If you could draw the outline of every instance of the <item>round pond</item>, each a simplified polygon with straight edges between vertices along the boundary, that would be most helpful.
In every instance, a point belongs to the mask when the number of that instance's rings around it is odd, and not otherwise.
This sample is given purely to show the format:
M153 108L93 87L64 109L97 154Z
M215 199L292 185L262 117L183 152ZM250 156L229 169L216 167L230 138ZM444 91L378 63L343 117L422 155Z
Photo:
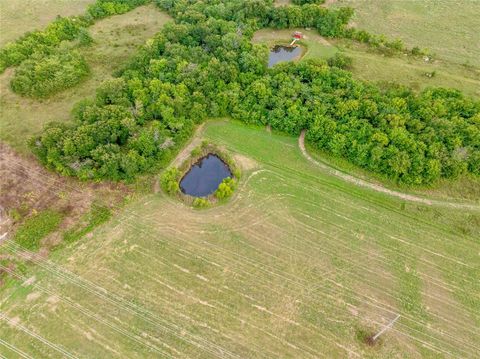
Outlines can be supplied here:
M298 46L292 47L294 46L286 46L276 45L270 52L269 58L268 67L272 67L279 62L292 60L300 56L302 52L302 48Z
M220 183L227 177L232 177L232 174L228 166L216 155L212 154L208 154L208 155L198 160L190 169L180 181L180 188L183 193L196 197L204 197L209 195L216 191Z

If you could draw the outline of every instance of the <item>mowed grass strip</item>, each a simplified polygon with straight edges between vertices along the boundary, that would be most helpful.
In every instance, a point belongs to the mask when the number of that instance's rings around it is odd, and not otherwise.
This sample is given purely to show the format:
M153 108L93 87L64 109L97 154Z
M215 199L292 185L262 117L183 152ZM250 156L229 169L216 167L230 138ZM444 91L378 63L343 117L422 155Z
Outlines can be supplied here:
M78 356L130 356L215 357L336 357L437 356L474 357L477 351L479 315L478 256L480 245L473 236L458 232L443 216L457 216L443 210L413 206L345 183L325 175L302 157L295 138L275 134L235 122L208 122L205 131L206 138L257 163L255 167L246 171L232 200L225 205L201 211L192 209L163 194L147 195L95 230L91 238L83 237L70 246L54 253L51 261L36 263L22 279L36 278L30 285L9 287L3 290L1 311ZM22 334L12 326L5 329L5 340L33 356L53 357L42 344L32 340L25 342ZM403 315L377 347L370 348L359 339L362 333L376 331L398 314ZM437 211L437 217L428 216L429 211ZM9 245L7 250L18 251L17 247Z

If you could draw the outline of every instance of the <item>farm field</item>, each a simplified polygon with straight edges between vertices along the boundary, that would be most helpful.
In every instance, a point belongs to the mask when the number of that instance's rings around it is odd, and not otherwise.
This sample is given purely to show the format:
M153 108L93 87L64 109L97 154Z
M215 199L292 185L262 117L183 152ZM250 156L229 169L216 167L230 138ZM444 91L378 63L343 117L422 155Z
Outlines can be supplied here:
M0 0L0 76L0 358L478 358L480 351L480 55L480 1L327 0L316 5L290 0L259 1L225 0L199 2L167 0ZM268 70L267 48L289 44L296 30L304 35L291 63ZM84 18L58 21L50 29L3 47L30 31L43 29L57 17L82 14ZM43 99L23 97L11 90L11 79L17 92L37 96L55 94ZM414 46L432 50L419 56Z
M297 144L297 138L280 135L231 121L210 121L206 125L201 136L232 152L243 169L243 175L235 195L227 204L206 210L194 210L161 193L147 195L118 211L113 219L85 237L31 267L15 270L16 280L10 280L0 291L1 353L8 357L24 354L43 358L68 357L328 357L452 357L475 358L479 352L480 330L479 213L410 204L348 184L324 173L304 158ZM364 340L398 315L402 315L393 328L374 346L367 345ZM9 241L4 243L4 251L19 253L18 246Z
M95 42L91 46L82 49L91 69L91 73L86 80L74 87L44 100L40 100L23 97L10 90L10 82L15 70L10 68L0 75L0 139L6 142L16 150L22 153L28 153L27 142L29 138L40 131L46 123L53 121L68 121L73 105L80 100L92 96L96 88L105 80L111 77L113 72L121 67L147 39L151 38L170 18L153 5L148 5L140 7L122 15L117 15L99 21L88 29ZM0 28L4 28L3 21Z
M466 67L462 65L439 59L426 63L423 59L407 58L403 56L383 56L370 50L366 47L347 40L327 39L321 36L315 30L295 29L279 30L263 29L255 33L253 41L259 43L265 43L270 47L279 42L287 44L291 41L291 35L294 30L301 31L306 36L302 43L308 48L302 60L314 58L327 59L339 52L351 57L353 61L351 71L356 78L363 80L384 83L392 82L399 83L420 91L431 86L454 88L459 90L472 97L480 97L480 69L476 67ZM433 72L435 73L434 77L426 77Z

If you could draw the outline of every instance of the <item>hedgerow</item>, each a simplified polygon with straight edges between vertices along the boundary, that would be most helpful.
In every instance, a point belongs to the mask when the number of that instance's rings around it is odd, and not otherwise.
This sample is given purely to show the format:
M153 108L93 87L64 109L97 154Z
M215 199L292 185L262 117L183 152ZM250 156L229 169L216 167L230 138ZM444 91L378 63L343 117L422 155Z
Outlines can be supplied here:
M87 12L93 19L98 19L114 15L126 13L136 7L146 4L150 0L98 0L93 4L88 7Z
M428 89L417 95L406 87L394 86L386 89L354 79L350 73L321 61L309 61L281 64L267 70L268 49L264 46L251 44L251 38L255 30L265 26L284 27L313 26L324 36L343 36L352 11L347 8L332 10L315 5L274 7L272 1L214 0L198 2L166 0L156 0L157 5L175 18L175 23L168 24L140 50L135 60L124 69L119 78L109 82L99 90L95 101L85 102L77 107L74 124L52 124L38 137L32 141L32 149L46 165L62 173L85 179L131 179L150 168L168 153L170 144L179 143L190 135L193 126L207 118L228 116L258 125L269 125L274 129L297 136L303 129L307 130L307 140L314 146L334 155L348 159L357 165L403 183L414 184L429 184L440 178L452 178L467 172L478 175L480 164L480 102L464 97L459 91L444 89Z
M25 61L15 70L15 74L11 81L11 87L14 92L27 96L40 98L48 96L74 86L83 80L89 73L89 67L83 56L78 51L66 50L57 51L47 56L36 55Z

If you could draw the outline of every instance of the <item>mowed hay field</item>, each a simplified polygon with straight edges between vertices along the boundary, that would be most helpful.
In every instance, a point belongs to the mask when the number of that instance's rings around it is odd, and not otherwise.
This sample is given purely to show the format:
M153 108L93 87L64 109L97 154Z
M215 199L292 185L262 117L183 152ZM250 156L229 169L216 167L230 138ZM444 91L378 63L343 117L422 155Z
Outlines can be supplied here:
M54 253L49 259L13 273L19 279L9 281L0 292L0 352L7 357L23 354L45 358L67 357L118 358L169 357L224 358L275 357L307 358L316 357L431 357L477 358L480 348L480 272L479 213L413 205L356 187L326 175L303 157L295 138L273 134L260 128L251 128L237 122L218 121L206 123L203 136L230 151L245 170L234 197L226 204L206 210L194 210L161 193L147 195L125 207L109 222L75 243ZM364 343L366 338L398 315L402 316L374 347ZM4 244L6 252L18 252L18 248L9 241Z
M43 100L25 98L10 90L10 81L14 73L14 68L7 69L0 77L0 140L5 141L19 152L28 153L27 140L42 129L45 124L52 121L69 121L71 111L75 103L94 94L97 87L105 80L112 77L113 72L126 63L146 41L159 31L166 22L170 21L170 17L164 13L159 11L155 5L151 4L146 6L139 7L125 14L110 17L99 21L88 29L94 41L92 45L81 49L91 69L91 73L86 80L74 87ZM5 26L2 21L1 26L2 32Z

